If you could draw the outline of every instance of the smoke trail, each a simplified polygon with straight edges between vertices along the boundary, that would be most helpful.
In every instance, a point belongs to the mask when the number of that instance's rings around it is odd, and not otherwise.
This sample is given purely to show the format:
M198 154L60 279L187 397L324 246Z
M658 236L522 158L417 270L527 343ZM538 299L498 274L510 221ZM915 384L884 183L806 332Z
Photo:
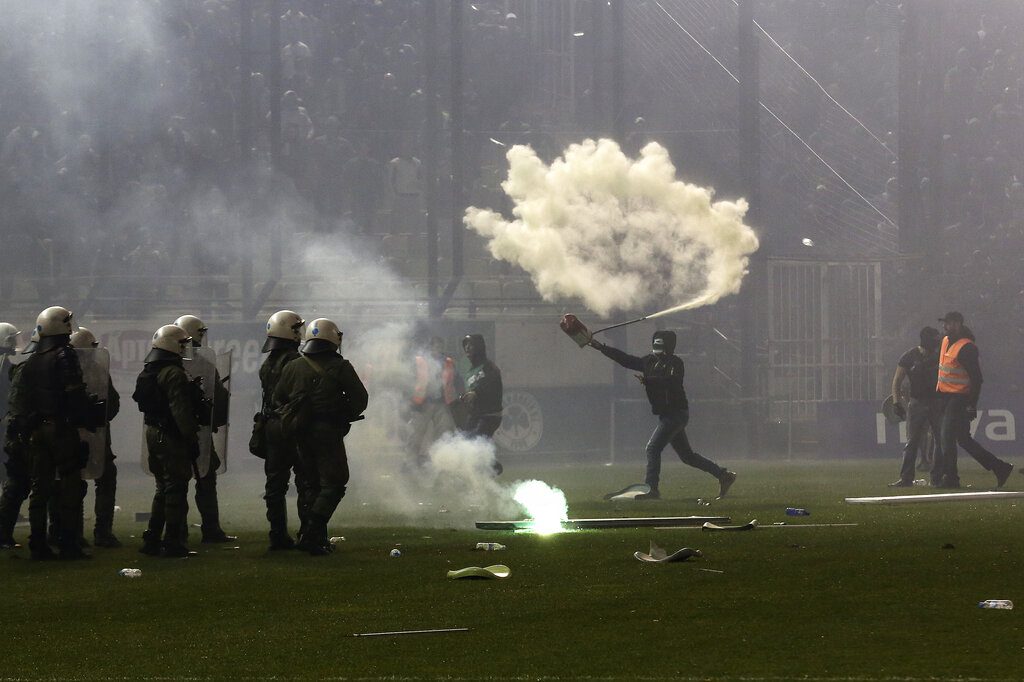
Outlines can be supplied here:
M604 139L573 144L548 167L528 146L515 145L507 154L510 166L503 188L515 204L512 222L493 211L469 207L464 218L465 224L489 239L492 256L516 264L530 273L540 294L547 300L577 297L602 317L613 311L635 310L667 300L684 302L669 311L712 304L725 295L738 293L750 256L759 246L754 231L742 222L748 206L744 200L713 202L713 190L674 179L676 171L665 148L653 142L644 147L638 160L628 158L613 140Z
M497 480L492 469L497 456L493 442L452 432L441 435L429 448L424 462L418 462L410 441L412 416L411 394L415 379L415 355L433 362L420 329L428 322L426 312L410 302L404 319L398 321L353 314L350 305L385 295L391 308L397 302L417 299L409 285L398 275L371 257L350 235L339 234L310 239L300 256L303 273L340 273L331 297L339 302L340 310L303 311L308 320L324 315L338 322L344 333L342 350L365 382L370 398L365 420L355 423L346 440L352 479L349 503L373 505L379 512L380 522L428 527L471 527L476 520L494 519L545 518L555 514L554 526L544 532L556 532L564 512L564 495L535 480L523 497L520 483ZM551 499L562 499L562 514L552 507Z

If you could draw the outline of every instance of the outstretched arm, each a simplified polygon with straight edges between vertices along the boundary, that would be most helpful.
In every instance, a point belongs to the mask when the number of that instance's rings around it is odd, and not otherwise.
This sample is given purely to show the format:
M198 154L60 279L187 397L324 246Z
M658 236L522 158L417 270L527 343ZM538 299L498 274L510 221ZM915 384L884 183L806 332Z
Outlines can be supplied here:
M620 350L597 341L591 338L589 345L600 351L603 354L625 368L636 371L643 371L643 362L641 358L630 355Z

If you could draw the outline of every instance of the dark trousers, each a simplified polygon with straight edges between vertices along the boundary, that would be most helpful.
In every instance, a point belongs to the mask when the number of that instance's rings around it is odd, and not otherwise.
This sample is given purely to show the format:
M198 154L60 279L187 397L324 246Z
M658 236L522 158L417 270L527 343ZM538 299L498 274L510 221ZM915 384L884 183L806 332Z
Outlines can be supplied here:
M78 549L82 478L81 471L80 441L77 429L63 424L44 422L32 432L29 443L30 459L31 487L29 499L30 547L39 548L47 543L47 529L48 507L51 497L56 497L59 510L59 540L62 550Z
M495 432L500 428L502 420L502 415L483 415L479 416L469 416L464 430L465 434L471 437L483 437L488 439L492 439Z
M310 510L310 519L328 522L345 494L350 475L345 446L343 440L346 430L322 423L314 423L298 443L300 465L310 478L310 494L313 499Z
M164 535L165 545L174 546L183 544L188 505L187 500L189 482L193 476L191 456L186 446L175 438L163 433L157 427L146 426L147 449L149 453L148 462L149 468L155 479L155 490L148 529L154 541Z
M117 482L117 468L115 462L115 457L108 445L105 464L102 475L95 480L95 489L94 512L95 516L94 535L100 536L112 533Z
M219 520L219 505L217 489L217 472L221 463L216 451L211 448L210 464L206 475L196 479L195 492L194 496L196 507L200 515L203 534L222 532Z
M316 488L312 484L301 463L295 443L281 434L280 421L276 419L270 419L265 424L265 434L267 442L267 451L264 466L266 478L264 498L267 510L266 515L269 522L271 535L281 537L288 535L288 519L286 497L292 472L294 471L296 489L298 493L297 511L300 524L300 534L306 529L309 513L314 501Z
M938 398L923 400L911 398L907 408L907 428L908 440L903 452L903 457L900 475L900 480L908 484L914 481L917 456L921 451L923 462L927 436L931 432L937 452L941 434L941 412L942 406ZM937 476L940 458L936 456L931 473L932 483L938 483L942 473Z
M645 481L654 491L659 489L662 450L670 443L682 462L719 478L726 470L695 452L690 445L685 430L688 420L688 411L684 410L675 414L659 416L659 423L646 446L647 464Z
M968 396L963 394L940 394L941 410L940 446L937 459L941 464L941 483L949 485L959 484L958 465L958 446L963 448L970 455L985 469L991 471L996 467L1008 465L998 458L973 439L970 432L970 421L967 416ZM933 470L933 480L936 475Z
M25 452L9 458L5 464L7 477L0 489L0 540L11 540L20 511L31 490L31 480Z

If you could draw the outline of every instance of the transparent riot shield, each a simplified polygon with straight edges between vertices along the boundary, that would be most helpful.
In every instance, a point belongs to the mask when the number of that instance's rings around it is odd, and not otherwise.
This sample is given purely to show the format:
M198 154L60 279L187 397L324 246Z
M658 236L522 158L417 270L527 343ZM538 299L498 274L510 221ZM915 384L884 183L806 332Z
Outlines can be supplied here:
M10 374L12 366L16 363L18 356L1 355L0 360L0 482L7 480L6 467L7 455L3 448L6 443L6 433L9 420L8 414L8 408L10 389Z
M213 439L214 404L216 392L215 388L217 381L217 357L215 351L208 347L193 348L192 359L187 358L183 360L184 367L191 381L198 380L206 403L203 414L199 421L206 423L200 425L198 437L200 454L195 466L199 477L204 477L208 474L212 457L214 444Z
M87 393L106 404L108 397L110 383L109 366L109 352L104 348L76 349ZM80 440L88 446L88 460L82 471L82 477L91 481L102 476L106 460L109 432L105 411L102 424L92 431L83 428L79 429Z
M217 379L222 390L214 390L213 423L213 447L219 459L220 465L216 473L225 473L227 469L230 416L231 376L233 356L233 351L229 350L216 355Z

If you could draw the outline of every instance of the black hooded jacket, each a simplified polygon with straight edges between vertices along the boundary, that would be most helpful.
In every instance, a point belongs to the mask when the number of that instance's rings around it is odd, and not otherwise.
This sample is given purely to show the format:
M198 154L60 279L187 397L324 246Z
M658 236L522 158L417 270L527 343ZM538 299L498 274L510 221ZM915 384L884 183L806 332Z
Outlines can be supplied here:
M676 414L688 410L688 402L684 386L684 378L685 370L683 361L674 354L676 339L675 333L670 331L659 331L654 333L652 345L659 340L664 349L662 353L651 353L642 357L633 356L615 348L602 344L595 345L603 354L625 368L641 372L647 396L654 414L659 416Z
M476 397L469 406L471 416L481 416L501 414L503 407L503 387L501 373L498 367L486 357L486 348L483 336L478 334L470 334L463 341L463 348L471 340L478 353L470 358L470 367L464 378L464 382L467 392L471 391L475 393Z

